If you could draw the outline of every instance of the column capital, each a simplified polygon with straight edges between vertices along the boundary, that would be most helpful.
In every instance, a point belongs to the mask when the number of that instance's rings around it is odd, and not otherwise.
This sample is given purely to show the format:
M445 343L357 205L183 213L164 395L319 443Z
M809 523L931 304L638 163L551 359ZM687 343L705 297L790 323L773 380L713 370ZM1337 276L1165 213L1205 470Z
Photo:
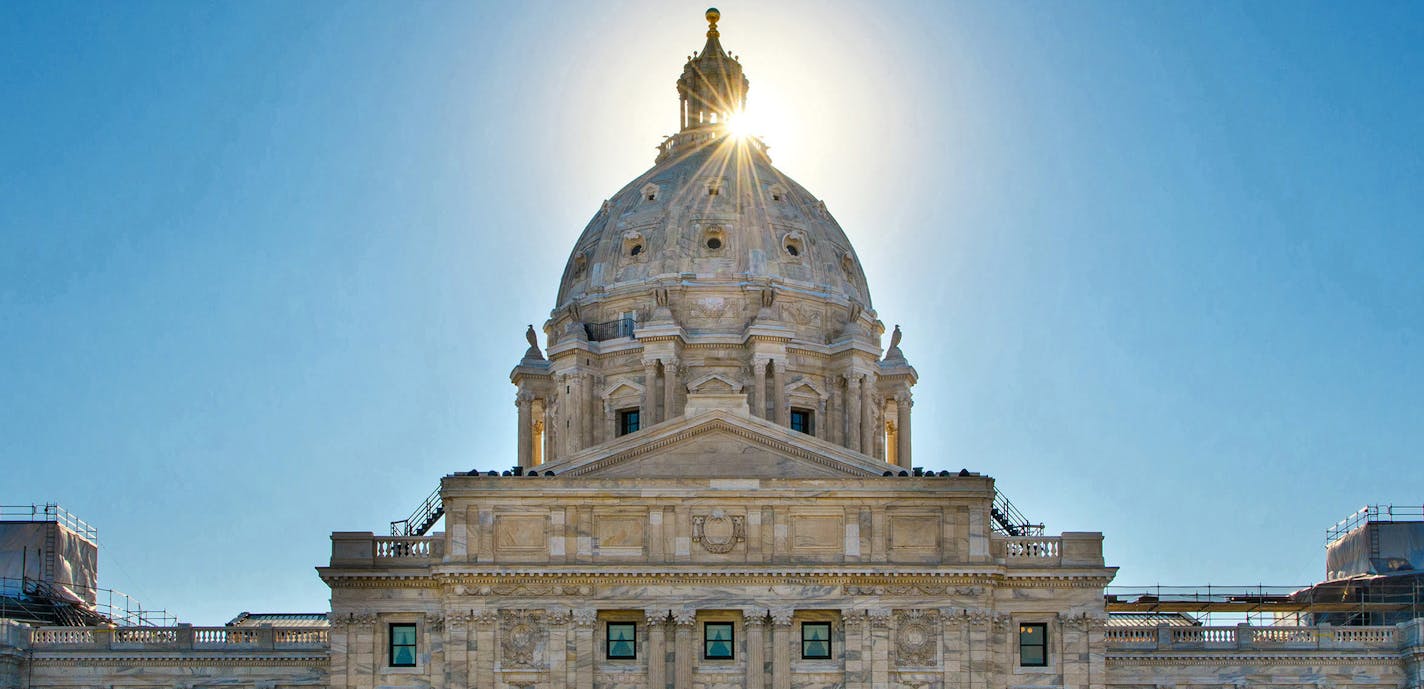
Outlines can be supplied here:
M776 626L786 626L790 625L795 611L791 608L772 608L769 613L772 623Z
M597 610L594 608L579 608L572 610L571 616L573 624L577 627L587 628L594 626L597 620Z
M680 627L689 627L695 623L696 617L696 611L692 609L680 609L672 612L672 616L674 624Z
M750 626L761 626L767 623L767 609L758 607L749 607L742 610L745 625Z
M648 608L644 610L645 618L644 622L647 627L659 627L666 624L669 616L669 610L665 608Z
M892 615L892 610L885 608L874 608L866 610L867 618L872 627L879 628L887 627Z

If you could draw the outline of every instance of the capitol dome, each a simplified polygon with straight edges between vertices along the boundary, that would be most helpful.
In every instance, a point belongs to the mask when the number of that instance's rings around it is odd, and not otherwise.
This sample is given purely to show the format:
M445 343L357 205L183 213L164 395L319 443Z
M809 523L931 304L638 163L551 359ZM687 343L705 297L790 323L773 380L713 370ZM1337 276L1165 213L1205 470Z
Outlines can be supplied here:
M741 134L733 124L745 107L749 84L739 59L722 49L716 9L712 9L703 49L689 58L677 82L680 130L662 141L653 166L605 201L574 244L559 285L555 304L544 326L547 358L531 326L529 350L510 378L519 388L520 466L533 467L594 448L650 427L716 409L762 419L878 460L909 466L908 413L915 373L900 352L898 327L886 353L880 341L885 329L873 310L864 271L852 245L823 202L773 166L763 140Z

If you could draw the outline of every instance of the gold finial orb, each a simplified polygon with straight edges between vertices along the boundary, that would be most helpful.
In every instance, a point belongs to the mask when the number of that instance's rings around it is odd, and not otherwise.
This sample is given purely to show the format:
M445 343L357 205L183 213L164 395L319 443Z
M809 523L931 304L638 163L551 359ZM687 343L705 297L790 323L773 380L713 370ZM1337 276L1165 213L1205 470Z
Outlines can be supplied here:
M705 16L710 25L715 25L720 19L720 11L714 7L707 10Z

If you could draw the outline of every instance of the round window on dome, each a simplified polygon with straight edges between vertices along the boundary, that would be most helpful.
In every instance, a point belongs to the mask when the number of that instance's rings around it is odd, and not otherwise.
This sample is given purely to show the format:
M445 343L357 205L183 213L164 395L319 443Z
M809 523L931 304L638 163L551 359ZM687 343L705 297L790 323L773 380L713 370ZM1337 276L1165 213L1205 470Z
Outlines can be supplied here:
M707 249L717 250L722 248L722 240L718 237L715 236L707 238L706 242Z
M787 253L794 257L800 255L800 251L798 247L794 244L787 244L785 248Z
M642 253L644 247L640 244L636 244L630 249L629 254L631 256L636 256Z

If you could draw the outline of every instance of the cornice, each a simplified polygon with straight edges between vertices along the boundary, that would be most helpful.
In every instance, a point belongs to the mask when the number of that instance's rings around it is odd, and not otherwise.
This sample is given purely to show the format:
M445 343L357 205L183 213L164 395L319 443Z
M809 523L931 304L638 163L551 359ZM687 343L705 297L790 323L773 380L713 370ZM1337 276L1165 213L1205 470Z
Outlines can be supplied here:
M1236 664L1249 663L1267 665L1315 665L1323 663L1364 665L1397 665L1400 661L1400 654L1372 653L1348 655L1336 650L1311 651L1307 650L1283 651L1275 653L1245 652L1229 649L1224 649L1213 654L1199 652L1193 653L1166 653L1154 651L1144 651L1152 655L1122 655L1109 653L1104 656L1108 664L1143 666L1196 666L1203 665L1220 666L1227 661Z
M153 653L147 654L124 651L109 653L97 653L91 650L72 652L36 651L31 660L37 664L70 666L75 665L124 665L140 662L146 667L189 667L210 665L214 666L239 664L265 667L325 666L329 659L327 651L323 649L318 653L296 656L253 655L236 652L225 655L192 655L155 657Z
M1111 580L1110 576L1091 574L1057 574L1045 576L1011 576L995 571L894 572L825 568L714 569L632 568L541 570L537 569L484 571L443 566L443 570L419 577L372 574L323 574L322 580L334 588L426 588L461 587L478 591L481 586L560 586L559 595L592 595L591 586L702 585L808 585L850 587L864 589L927 586L987 586L1002 589L1042 588L1101 588ZM848 591L848 595L873 595Z

